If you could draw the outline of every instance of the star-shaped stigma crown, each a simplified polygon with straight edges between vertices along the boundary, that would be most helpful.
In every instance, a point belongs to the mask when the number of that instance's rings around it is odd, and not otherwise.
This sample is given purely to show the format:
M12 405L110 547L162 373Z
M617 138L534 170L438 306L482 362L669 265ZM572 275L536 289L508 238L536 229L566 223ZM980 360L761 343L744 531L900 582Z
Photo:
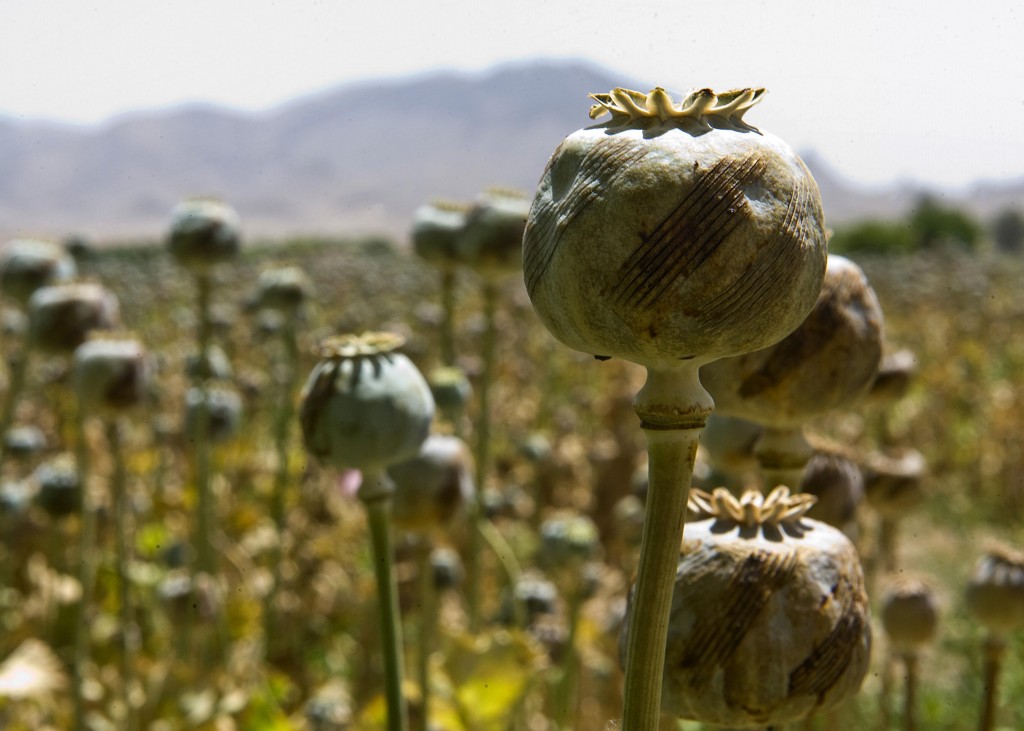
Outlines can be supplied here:
M608 112L612 117L610 124L615 125L658 120L663 123L670 122L695 124L706 130L716 127L732 128L736 130L758 132L756 128L743 121L743 115L763 97L766 92L765 88L746 88L717 93L707 88L699 89L690 93L677 105L662 86L645 93L618 87L607 93L596 93L588 95L598 103L591 107L589 115L594 120Z
M789 487L779 485L766 496L756 490L747 490L739 499L723 487L716 488L710 493L695 488L691 490L688 507L701 520L712 518L748 528L763 527L775 528L785 524L793 525L801 520L818 499L810 494L791 494Z

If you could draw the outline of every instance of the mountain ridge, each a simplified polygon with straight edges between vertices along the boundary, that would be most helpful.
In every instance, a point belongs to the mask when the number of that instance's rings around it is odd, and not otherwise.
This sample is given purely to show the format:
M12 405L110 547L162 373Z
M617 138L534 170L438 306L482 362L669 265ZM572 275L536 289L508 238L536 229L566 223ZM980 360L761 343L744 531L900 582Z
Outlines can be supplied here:
M531 190L555 145L569 132L588 123L586 92L635 82L581 59L500 64L484 72L441 71L348 83L253 113L203 103L182 105L165 110L127 113L90 127L0 119L0 238L34 234L60 237L77 231L95 239L156 239L162 236L172 206L184 197L205 194L221 195L240 211L249 238L378 233L405 238L414 207L431 198L470 199L492 184ZM875 191L848 182L817 155L809 152L805 159L818 180L830 224L865 216L889 218L903 213L923 190L909 185ZM998 206L1024 201L1024 178L1019 185L981 185L955 201L988 216Z

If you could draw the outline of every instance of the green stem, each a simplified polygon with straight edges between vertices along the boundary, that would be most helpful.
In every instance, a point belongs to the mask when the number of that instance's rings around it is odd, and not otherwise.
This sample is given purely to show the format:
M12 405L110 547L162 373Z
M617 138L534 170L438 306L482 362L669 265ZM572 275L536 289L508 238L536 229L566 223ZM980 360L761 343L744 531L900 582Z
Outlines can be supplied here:
M402 636L397 597L397 587L393 564L393 544L391 532L391 495L394 489L384 471L370 473L364 473L359 495L367 511L373 551L374 566L378 595L383 658L384 662L386 699L388 712L388 731L407 731L407 712L402 687L404 677Z
M433 645L431 640L436 630L437 619L430 542L422 538L417 546L420 610L420 632L417 659L417 672L421 695L420 712L416 731L429 731L430 686L430 676L429 665Z
M279 399L275 414L273 434L277 459L276 471L272 491L270 510L277 537L271 558L273 579L265 601L264 614L265 649L269 655L270 643L274 633L276 599L282 580L283 543L285 532L285 515L286 491L290 481L288 437L294 410L294 390L297 378L299 354L294 321L289 321L282 334L285 356L284 372L280 389ZM283 633L282 638L291 637L292 633Z
M984 693L982 709L979 726L979 731L991 731L995 726L999 677L1001 673L1002 659L1005 649L1005 641L997 635L991 634L985 639L984 650L985 661L984 666L983 694Z
M494 523L485 517L481 517L475 526L501 564L513 593L519 582L522 572L521 567L511 547L497 528ZM513 620L518 628L526 628L526 617L525 610L521 603L513 600Z
M699 364L689 361L673 369L660 370L648 367L648 381L636 397L635 406L647 441L649 461L649 486L639 561L629 620L624 689L623 731L656 731L660 717L662 680L669 616L682 539L684 518L699 436L714 404L698 379Z
M909 652L904 655L904 662L906 673L904 689L904 727L905 731L915 731L916 725L915 720L917 688L917 668L918 660L915 653Z
M893 679L893 658L891 654L887 654L882 661L878 705L879 703L879 729L889 729L891 722L891 703Z
M583 601L582 591L574 587L571 592L568 599L568 635L566 643L565 655L562 664L562 671L556 692L556 710L555 714L556 728L561 729L567 729L571 709L575 707L578 699L576 691L576 678L579 664L576 646L579 623L579 616Z
M14 420L15 412L26 382L27 367L31 353L31 341L27 336L20 352L11 359L8 383L8 390L4 401L2 414L0 414L0 477L2 477L6 454L3 441Z
M211 539L212 521L212 500L210 480L211 447L209 437L209 412L206 364L208 359L213 327L210 315L212 280L210 274L198 274L196 278L198 294L198 349L199 367L195 385L199 392L199 403L196 413L195 438L195 471L198 506L196 533L197 559L196 573L205 573L213 576L216 572Z
M445 366L455 366L456 358L454 330L455 288L455 269L451 266L442 268L441 285L441 297L443 312L443 319L441 325L441 343L442 361Z
M482 347L482 368L479 390L479 409L476 430L476 492L474 504L469 511L471 523L476 529L471 529L467 557L467 576L466 589L470 631L475 633L479 629L480 615L480 586L479 537L481 531L478 525L482 519L482 495L490 469L490 391L494 375L494 366L496 339L495 311L498 294L497 283L485 278L483 286L485 329Z
M799 492L807 463L813 455L813 449L807 441L802 428L776 428L766 427L755 445L755 454L759 462L765 485L765 490L769 491L779 484L790 487L793 492Z
M81 593L76 620L75 644L73 674L73 691L75 730L81 731L85 729L85 703L84 692L85 668L90 655L89 638L90 618L95 568L96 518L93 507L89 487L90 460L84 415L79 411L77 420L76 461L79 482L82 491L80 520L78 581L81 587Z
M897 564L896 555L897 529L897 522L894 518L882 517L879 524L879 554L881 567L884 573L892 573L896 571Z
M137 728L137 721L132 704L132 699L135 682L134 665L134 656L137 649L136 632L129 580L131 549L129 541L129 500L120 426L116 417L107 423L107 439L113 462L111 489L115 512L115 539L120 595L120 616L122 628L122 698L125 708L125 730L132 731Z

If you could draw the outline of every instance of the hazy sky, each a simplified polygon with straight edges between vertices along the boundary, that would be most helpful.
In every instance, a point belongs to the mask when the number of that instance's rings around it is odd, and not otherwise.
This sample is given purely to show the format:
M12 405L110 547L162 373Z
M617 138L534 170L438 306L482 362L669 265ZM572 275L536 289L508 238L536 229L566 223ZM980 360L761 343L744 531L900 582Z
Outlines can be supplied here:
M713 2L560 2L556 0L422 0L418 1L192 0L153 2L143 0L0 0L0 114L96 124L118 113L200 100L256 111L341 82L443 68L476 71L500 62L539 56L586 58L626 76L682 92L694 87L766 86L770 93L748 119L802 149L813 148L844 175L863 182L888 182L905 177L942 185L961 185L976 179L1024 178L1024 13L1014 0L821 2L790 0ZM580 89L581 110L588 106L585 92L602 90Z

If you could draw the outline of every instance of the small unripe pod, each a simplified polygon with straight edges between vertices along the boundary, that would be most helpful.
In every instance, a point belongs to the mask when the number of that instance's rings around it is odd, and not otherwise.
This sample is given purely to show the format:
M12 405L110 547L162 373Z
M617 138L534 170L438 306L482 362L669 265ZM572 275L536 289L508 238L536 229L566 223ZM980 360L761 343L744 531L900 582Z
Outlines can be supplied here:
M883 325L881 308L876 296L859 267L847 259L831 254L818 301L803 323L784 339L767 348L712 363L701 368L701 380L714 399L718 413L744 418L768 426L787 428L801 427L809 419L854 403L865 394L876 374L881 356Z
M856 549L842 533L826 524L802 518L814 499L804 495L791 496L787 488L779 486L766 497L751 491L738 499L720 487L711 494L693 489L690 506L699 516L686 526L684 549L679 562L669 624L662 697L663 712L716 725L762 727L792 722L816 710L830 708L855 693L868 669L870 640L867 595ZM625 652L628 632L620 636L620 658Z
M77 468L73 459L68 455L62 455L39 465L33 473L33 478L38 486L35 500L50 516L59 518L76 514L80 511L83 491Z
M185 371L190 380L199 380L214 379L227 381L233 379L233 369L230 361L223 349L214 343L207 348L205 361L197 354L189 355L186 360Z
M449 436L430 436L425 440L416 456L388 467L388 473L395 485L395 491L392 498L392 520L398 529L411 532L424 533L443 528L473 497L473 460L468 446L460 438Z
M897 652L914 653L933 640L937 632L938 618L938 605L934 593L929 585L917 578L904 577L895 581L885 594L882 601L881 619L892 646Z
M591 519L582 515L569 515L548 519L542 524L540 530L541 544L539 550L539 561L542 565L555 569L567 569L578 572L582 564L594 558L599 546L599 535L597 527Z
M558 594L556 587L552 582L537 576L529 575L520 578L516 584L511 596L506 595L501 610L501 618L503 622L508 623L512 622L515 615L512 602L521 604L526 612L527 623L532 624L539 616L544 615L554 614L557 608Z
M78 283L43 287L36 291L28 301L29 323L29 336L34 346L44 351L69 354L85 341L90 331L115 329L120 323L120 309L117 297L111 292L100 285L92 283Z
M61 245L52 242L33 239L17 239L10 242L0 250L0 292L24 306L37 289L71 279L77 273L74 260Z
M228 440L236 434L240 426L243 408L241 398L235 391L213 386L205 387L206 399L207 438L214 443ZM184 431L187 438L194 439L198 434L198 429L200 408L203 402L203 388L190 388L186 394L186 409Z
M47 448L48 441L44 432L39 428L33 425L23 425L10 428L3 436L4 443L3 448L9 455L16 458L27 457L41 452Z
M907 349L902 349L886 355L882 359L877 373L868 393L868 401L880 405L888 405L894 403L905 395L908 390L917 370L917 359L913 352Z
M612 112L611 122L573 132L557 147L539 183L523 241L523 266L527 290L540 319L556 338L571 348L600 356L615 356L648 366L671 368L680 360L708 361L764 348L796 329L815 302L824 273L826 250L823 216L817 186L804 164L782 140L745 125L741 115L763 95L764 89L744 89L717 95L706 89L693 93L677 107L660 87L646 94L620 89L593 97L600 103L591 113Z
M893 454L871 454L862 469L866 499L870 506L882 516L888 519L898 520L920 504L924 498L922 484L926 469L926 465L922 454L916 450L908 448Z
M433 573L434 587L438 590L454 589L462 583L464 576L464 570L462 562L457 552L452 549L444 547L437 547L431 553L430 560Z
M472 395L472 387L464 371L456 367L441 367L430 372L429 379L429 386L437 408L445 418L452 420L459 420L465 412L468 403Z
M808 517L827 523L844 531L855 520L857 507L864 501L864 479L859 467L850 459L840 454L832 452L817 451L807 464L799 491L817 497L817 503L808 511Z
M240 250L240 221L237 213L226 203L213 199L192 199L178 204L171 212L172 219L167 244L171 254L184 267L196 273L205 273L215 265L234 258Z
M295 317L302 305L309 300L313 292L313 282L301 267L290 266L264 270L257 279L257 304L259 308L279 311L288 316Z
M521 271L523 235L530 206L530 200L517 191L494 189L482 195L467 215L464 229L456 241L459 260L485 274L497 274Z
M459 262L458 241L466 225L466 219L470 206L466 204L439 201L419 207L414 213L412 235L414 249L419 256L439 267L449 267Z
M320 347L321 360L314 368L303 390L300 417L304 441L308 451L323 462L339 469L354 468L363 470L382 471L389 465L415 456L428 434L434 410L434 403L428 386L420 373L408 358L396 350L404 343L402 337L387 333L368 333L360 336L341 336L325 340Z
M89 339L75 350L73 365L73 385L83 413L104 416L112 416L143 403L148 393L149 377L149 365L145 350L139 341L129 338L118 338L112 335Z
M980 559L975 568L966 591L967 608L992 632L1000 636L1024 627L1024 553L1001 545L992 549Z

